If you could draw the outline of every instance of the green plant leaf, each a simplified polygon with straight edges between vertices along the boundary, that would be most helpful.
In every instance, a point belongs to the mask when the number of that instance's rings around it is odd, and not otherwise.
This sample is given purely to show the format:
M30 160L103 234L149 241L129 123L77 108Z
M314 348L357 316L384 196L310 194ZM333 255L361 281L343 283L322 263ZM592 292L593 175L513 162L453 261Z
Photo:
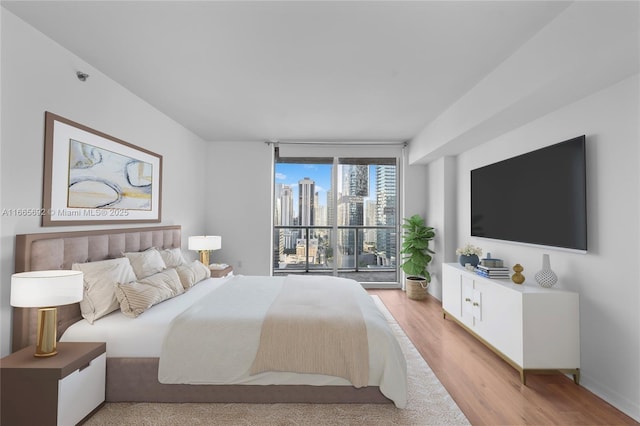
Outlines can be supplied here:
M431 277L429 273L426 269L428 265L432 260L431 254L435 254L435 252L429 248L429 242L435 238L435 228L426 226L424 220L421 216L416 214L408 218L404 218L404 224L402 225L403 233L403 240L400 253L404 255L402 259L403 263L400 266L405 273L410 276L421 276L430 281Z

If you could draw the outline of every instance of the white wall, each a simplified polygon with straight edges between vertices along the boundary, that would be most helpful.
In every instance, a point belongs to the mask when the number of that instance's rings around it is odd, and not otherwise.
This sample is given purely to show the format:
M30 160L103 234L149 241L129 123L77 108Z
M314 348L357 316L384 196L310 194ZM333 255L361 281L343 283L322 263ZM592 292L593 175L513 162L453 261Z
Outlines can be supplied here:
M269 275L270 268L271 234L271 210L272 160L271 147L262 142L216 142L209 145L207 156L207 188L203 195L206 199L207 207L205 230L207 234L222 236L222 249L212 253L212 262L232 264L235 274L252 275Z
M545 114L635 74L640 68L640 3L625 1L575 1L560 14L432 122L427 125L410 143L410 163L425 163L446 155L455 155L521 126Z
M25 208L42 208L44 133L44 112L49 111L144 148L163 156L162 224L183 224L183 247L187 247L185 238L205 228L205 217L203 196L206 173L204 153L207 145L196 136L77 57L2 8L1 17L1 130L0 209ZM97 227L41 227L41 217L18 217L4 214L1 218L0 267L0 356L10 353L10 277L14 269L14 236L21 233L81 230ZM86 82L80 82L74 74L79 69L91 75Z
M445 156L428 164L426 185L427 211L426 215L430 226L434 227L436 232L433 249L436 253L429 268L432 277L432 281L428 290L430 294L441 300L442 296L442 262L455 262L455 250L457 242L457 218L451 213L456 211L457 200L456 177L457 170L455 157Z
M408 218L417 214L423 217L427 226L436 227L427 210L428 196L424 183L428 179L427 171L427 167L423 165L407 165L406 152L402 172L403 182L403 188L400 200L401 206L400 220L402 225L404 222L403 218ZM434 280L434 266L437 261L437 254L427 268L432 276L432 283ZM406 290L406 274L401 269L400 280L400 285L403 290ZM432 250L437 251L437 239L429 246ZM399 253L398 266L403 262L403 255ZM402 243L402 229L400 229L400 250ZM431 284L427 291L431 292L434 284Z
M638 106L639 76L635 75L607 88L459 155L457 167L457 208L446 214L457 218L458 247L470 241L495 257L504 259L507 265L523 264L527 284L534 284L533 275L540 269L543 252L550 254L552 268L559 277L558 287L572 290L580 293L581 361L581 384L634 418L640 420L640 273L638 266L640 247L638 237L640 233L639 206L640 192ZM560 250L526 246L486 239L470 237L470 170L488 164L583 134L587 135L588 254L580 254ZM429 191L440 192L443 180L430 183ZM531 201L523 194L513 202L521 202L524 209ZM437 174L440 163L429 164L430 175Z
M401 199L402 206L401 211L402 217L408 218L417 213L424 218L427 226L433 226L430 218L426 215L427 199L424 183L427 178L427 168L423 165L413 165L403 164L404 190Z

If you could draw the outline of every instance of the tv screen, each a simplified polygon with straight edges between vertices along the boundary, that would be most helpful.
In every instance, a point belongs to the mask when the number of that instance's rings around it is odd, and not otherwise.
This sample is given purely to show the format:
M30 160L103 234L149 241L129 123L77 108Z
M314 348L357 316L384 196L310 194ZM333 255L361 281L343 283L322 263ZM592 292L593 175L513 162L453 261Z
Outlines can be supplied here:
M471 171L471 236L587 251L587 244L585 135L492 164Z

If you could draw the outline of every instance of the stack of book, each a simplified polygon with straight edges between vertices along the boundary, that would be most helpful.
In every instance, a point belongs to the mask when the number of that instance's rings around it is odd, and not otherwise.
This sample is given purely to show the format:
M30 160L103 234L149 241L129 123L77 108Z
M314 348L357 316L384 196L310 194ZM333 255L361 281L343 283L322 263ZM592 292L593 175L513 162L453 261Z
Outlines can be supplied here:
M508 268L503 266L499 266L493 267L482 265L478 265L474 271L479 275L490 278L498 278L496 279L505 278L510 278L509 274L510 272Z

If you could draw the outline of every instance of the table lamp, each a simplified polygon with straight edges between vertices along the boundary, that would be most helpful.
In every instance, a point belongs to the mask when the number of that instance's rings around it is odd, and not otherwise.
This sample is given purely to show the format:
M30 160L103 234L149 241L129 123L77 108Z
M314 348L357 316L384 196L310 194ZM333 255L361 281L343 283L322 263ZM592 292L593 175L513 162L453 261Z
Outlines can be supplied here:
M199 251L200 255L200 262L204 264L205 266L209 267L209 252L212 250L216 250L221 248L221 236L191 236L188 240L188 246L189 250L194 250Z
M82 271L66 270L47 270L16 273L11 276L11 287L10 304L15 307L30 308L38 308L37 336L35 357L49 357L57 354L56 346L57 336L57 306L80 302L83 298L83 275Z

